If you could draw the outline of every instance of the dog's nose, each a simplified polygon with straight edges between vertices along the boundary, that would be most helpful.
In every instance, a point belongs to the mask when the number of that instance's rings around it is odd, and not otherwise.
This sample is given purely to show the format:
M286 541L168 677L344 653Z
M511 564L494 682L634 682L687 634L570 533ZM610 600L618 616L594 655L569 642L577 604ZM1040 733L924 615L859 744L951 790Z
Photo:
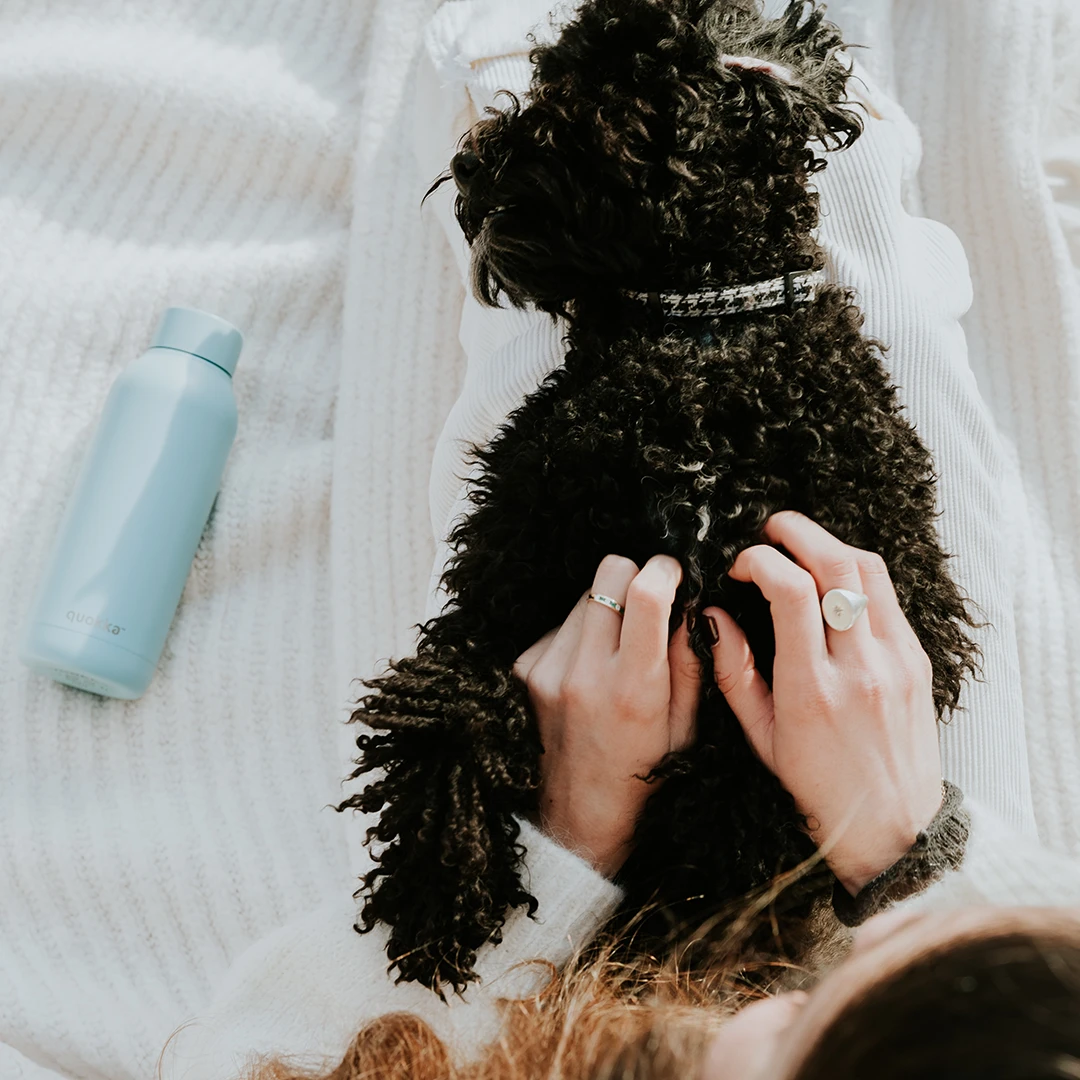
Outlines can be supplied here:
M458 188L462 193L466 193L468 188L480 169L480 161L477 155L471 150L463 150L454 156L451 162L451 173Z

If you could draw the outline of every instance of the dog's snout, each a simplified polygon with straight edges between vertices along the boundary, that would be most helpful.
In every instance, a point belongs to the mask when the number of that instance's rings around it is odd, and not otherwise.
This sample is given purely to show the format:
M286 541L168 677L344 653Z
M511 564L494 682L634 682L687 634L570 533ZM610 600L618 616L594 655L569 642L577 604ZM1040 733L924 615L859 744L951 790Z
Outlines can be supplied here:
M466 193L470 185L480 170L480 158L471 150L463 150L454 156L451 163L451 173L460 192Z

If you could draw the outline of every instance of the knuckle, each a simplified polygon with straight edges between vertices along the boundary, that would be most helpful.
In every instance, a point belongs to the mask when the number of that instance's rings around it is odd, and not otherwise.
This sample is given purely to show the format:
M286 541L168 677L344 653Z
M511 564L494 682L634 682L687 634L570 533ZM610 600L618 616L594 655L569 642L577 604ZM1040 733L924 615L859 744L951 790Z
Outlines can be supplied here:
M568 707L583 706L590 701L592 694L592 684L585 674L577 669L573 669L560 682L557 692L557 699Z
M537 670L538 664L527 676L525 680L526 688L531 699L544 704L553 702L558 699L560 688L558 682L553 680L544 672Z
M814 606L818 604L817 586L811 574L801 568L793 567L778 585L777 590L778 597L791 606Z
M865 672L860 679L860 692L863 699L872 706L879 707L887 704L891 696L891 688L887 680L876 672Z
M837 711L837 694L824 681L811 677L804 682L801 691L802 700L806 709L811 715L820 717L831 715Z
M741 672L718 672L716 674L716 683L719 689L725 696L731 693L739 684L741 680Z
M853 554L844 553L829 559L824 568L830 580L839 580L844 581L859 577L859 563Z
M661 608L666 609L670 602L668 598L655 582L643 581L640 577L636 577L630 584L627 591L627 604L637 607Z
M920 688L923 683L922 674L915 663L902 663L897 666L896 675L899 687L905 698L913 696Z
M632 717L637 703L637 697L629 687L621 686L614 691L609 699L612 712L617 716L627 718Z
M598 571L616 578L628 577L638 573L639 569L636 563L628 557L616 554L607 554L600 562Z
M884 559L880 554L873 552L861 552L858 560L860 569L863 575L873 577L889 577L888 567Z

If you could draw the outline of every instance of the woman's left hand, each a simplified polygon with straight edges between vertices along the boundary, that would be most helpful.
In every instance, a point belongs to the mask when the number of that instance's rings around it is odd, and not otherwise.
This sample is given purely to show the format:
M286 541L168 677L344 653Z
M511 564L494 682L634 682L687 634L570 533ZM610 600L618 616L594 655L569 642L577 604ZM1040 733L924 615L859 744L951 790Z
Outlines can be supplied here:
M845 544L807 516L786 509L771 516L763 529L769 543L750 546L739 553L729 572L732 579L755 582L770 605L775 633L775 657L771 690L758 670L744 631L720 607L706 607L702 613L715 621L720 640L713 647L715 678L757 755L792 795L827 863L852 895L903 856L939 810L942 800L942 776L934 698L932 665L901 608L886 565L879 555ZM821 598L832 588L845 588L869 597L867 611L846 631L833 630L822 619Z
M666 555L653 556L640 571L631 559L610 554L602 560L592 584L563 622L524 652L515 663L514 673L525 682L538 723L544 752L541 758L540 825L554 840L579 853L604 875L613 877L629 854L638 817L657 784L644 780L669 751L684 749L693 742L701 682L700 664L690 647L685 618L668 645L668 619L682 572L678 561ZM625 607L624 615L588 599L588 592L607 595Z

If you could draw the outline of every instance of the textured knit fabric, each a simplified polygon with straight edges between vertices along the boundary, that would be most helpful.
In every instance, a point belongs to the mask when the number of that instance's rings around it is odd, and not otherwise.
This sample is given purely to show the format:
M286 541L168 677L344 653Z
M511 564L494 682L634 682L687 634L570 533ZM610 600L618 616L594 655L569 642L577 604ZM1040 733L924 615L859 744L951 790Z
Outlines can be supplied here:
M0 646L0 1077L38 1077L41 1070L111 1080L149 1076L168 1034L206 1003L225 970L246 946L349 883L344 821L327 810L343 770L339 724L346 687L335 678L330 533L336 395L342 363L341 311L349 240L352 157L373 4L336 0L317 6L290 0L224 5L193 2L1 0L0 17L0 590L5 611ZM206 308L241 326L247 340L234 380L241 422L215 513L201 545L154 682L139 702L105 700L28 673L15 659L16 637L108 388L122 367L145 349L162 309L171 303Z
M1045 844L1080 856L1080 657L1080 543L1080 288L1077 271L1080 152L1077 77L1080 66L1080 8L1071 0L1042 0L941 3L936 0L909 0L896 6L897 69L901 95L914 121L921 126L926 154L920 180L926 213L949 223L965 246L972 268L975 298L965 323L973 372L995 417L1009 467L1001 480L1012 548L1004 573L1015 605L1020 675L1038 829ZM957 63L957 42L978 63ZM949 102L948 123L941 122L941 102Z
M975 799L965 799L965 809L970 820L963 861L957 870L948 873L926 890L899 904L898 908L914 911L939 911L974 905L1046 905L1075 907L1080 905L1080 859L1048 850L1005 823L993 810Z

